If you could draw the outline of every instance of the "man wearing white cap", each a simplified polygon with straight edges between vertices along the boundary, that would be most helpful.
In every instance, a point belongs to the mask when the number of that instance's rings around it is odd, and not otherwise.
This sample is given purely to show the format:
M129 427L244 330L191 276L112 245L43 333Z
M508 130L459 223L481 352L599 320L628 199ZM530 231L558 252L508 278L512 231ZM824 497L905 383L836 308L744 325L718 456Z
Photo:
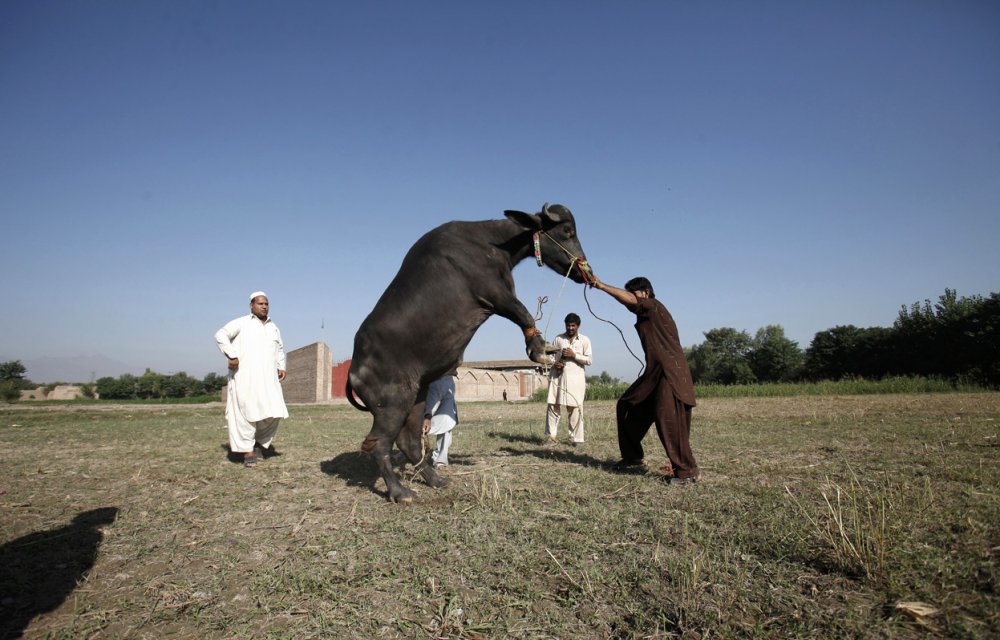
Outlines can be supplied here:
M253 467L266 452L276 455L272 445L280 419L288 417L280 382L285 378L286 358L279 329L269 317L269 302L265 292L257 291L250 295L250 315L235 319L216 332L214 338L219 348L228 360L229 375L226 412L231 452L244 455L244 466Z

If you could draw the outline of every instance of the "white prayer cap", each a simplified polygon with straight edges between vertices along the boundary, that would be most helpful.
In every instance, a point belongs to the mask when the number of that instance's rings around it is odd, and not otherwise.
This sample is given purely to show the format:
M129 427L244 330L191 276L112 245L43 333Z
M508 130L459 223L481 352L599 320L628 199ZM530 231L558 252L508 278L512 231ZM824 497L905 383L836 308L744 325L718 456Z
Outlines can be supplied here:
M256 297L261 296L267 297L266 293L262 291L254 291L250 296L250 302L254 302L253 301Z

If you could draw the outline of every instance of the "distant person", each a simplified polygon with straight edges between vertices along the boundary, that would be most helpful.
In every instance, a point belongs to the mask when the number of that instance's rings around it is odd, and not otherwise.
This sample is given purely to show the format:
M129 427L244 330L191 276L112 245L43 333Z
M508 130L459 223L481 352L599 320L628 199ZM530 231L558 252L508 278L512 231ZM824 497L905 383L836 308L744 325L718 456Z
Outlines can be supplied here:
M432 454L432 462L435 468L443 468L449 465L448 453L452 440L452 432L458 421L458 414L455 396L455 386L454 377L457 372L453 370L431 383L428 389L423 420L423 433L436 436L435 450Z
M502 393L502 398L504 402L507 402L508 401L508 397L506 389L504 389Z
M700 473L689 443L692 411L696 401L690 370L680 343L676 326L671 314L656 298L650 281L644 277L633 278L621 289L602 283L595 275L591 286L607 293L637 315L636 329L643 347L646 361L643 373L625 392L617 404L617 422L619 445L622 458L612 468L618 472L634 467L644 467L644 454L641 442L653 422L670 462L663 467L664 477L672 484L686 484L696 482Z
M584 423L582 415L582 408L586 391L585 367L592 364L592 351L590 339L579 333L580 317L573 312L565 316L565 333L558 335L552 343L558 349L550 375L547 403L546 429L547 441L546 446L552 447L557 444L558 425L560 421L562 407L566 408L569 422L568 429L571 441L574 446L584 443Z
M265 292L257 291L250 295L250 314L233 320L216 332L214 338L220 350L227 359L229 372L226 414L231 452L242 455L245 467L253 467L264 457L278 455L273 446L280 419L289 417L280 383L286 376L286 358L279 329L269 316L269 302Z

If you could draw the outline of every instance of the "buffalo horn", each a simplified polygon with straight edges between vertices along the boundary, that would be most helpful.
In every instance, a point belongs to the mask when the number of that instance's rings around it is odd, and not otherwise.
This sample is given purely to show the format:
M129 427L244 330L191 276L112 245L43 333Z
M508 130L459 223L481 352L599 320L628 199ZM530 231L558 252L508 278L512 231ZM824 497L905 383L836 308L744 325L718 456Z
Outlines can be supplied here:
M542 209L542 216L546 218L552 222L559 222L559 217L555 214L549 211L548 207L548 203L544 203Z

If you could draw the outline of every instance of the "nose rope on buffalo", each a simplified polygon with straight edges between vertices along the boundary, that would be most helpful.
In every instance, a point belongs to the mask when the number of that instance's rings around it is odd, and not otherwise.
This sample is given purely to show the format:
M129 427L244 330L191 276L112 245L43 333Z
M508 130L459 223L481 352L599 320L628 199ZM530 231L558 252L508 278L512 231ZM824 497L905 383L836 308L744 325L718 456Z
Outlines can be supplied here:
M586 283L590 284L593 280L593 275L588 263L582 256L576 256L548 233L543 231L537 231L533 236L534 255L536 260L536 264L540 267L544 265L541 249L540 236L544 234L547 238L566 253L570 258L570 265L565 275L552 310L550 310L543 333L543 337L547 342L548 327L555 310L559 304L567 281L574 267L578 267ZM541 307L543 302L547 302L547 296L538 298L539 304L535 319L539 320L541 316Z
M548 324L557 307L566 283L574 267L578 267L587 285L591 285L594 281L594 276L588 262L581 256L576 256L559 242L546 232L541 231L534 234L533 239L536 262L540 267L544 265L541 255L540 235L543 234L558 247L564 251L571 259L571 264L564 277L554 308L550 311L543 337L547 336ZM593 317L614 327L620 335L622 340L630 354L640 365L640 375L645 366L644 362L632 351L621 329L613 322L599 316L593 311L587 293L589 286L584 288L584 297L588 310ZM539 298L539 316L541 308L542 298Z

